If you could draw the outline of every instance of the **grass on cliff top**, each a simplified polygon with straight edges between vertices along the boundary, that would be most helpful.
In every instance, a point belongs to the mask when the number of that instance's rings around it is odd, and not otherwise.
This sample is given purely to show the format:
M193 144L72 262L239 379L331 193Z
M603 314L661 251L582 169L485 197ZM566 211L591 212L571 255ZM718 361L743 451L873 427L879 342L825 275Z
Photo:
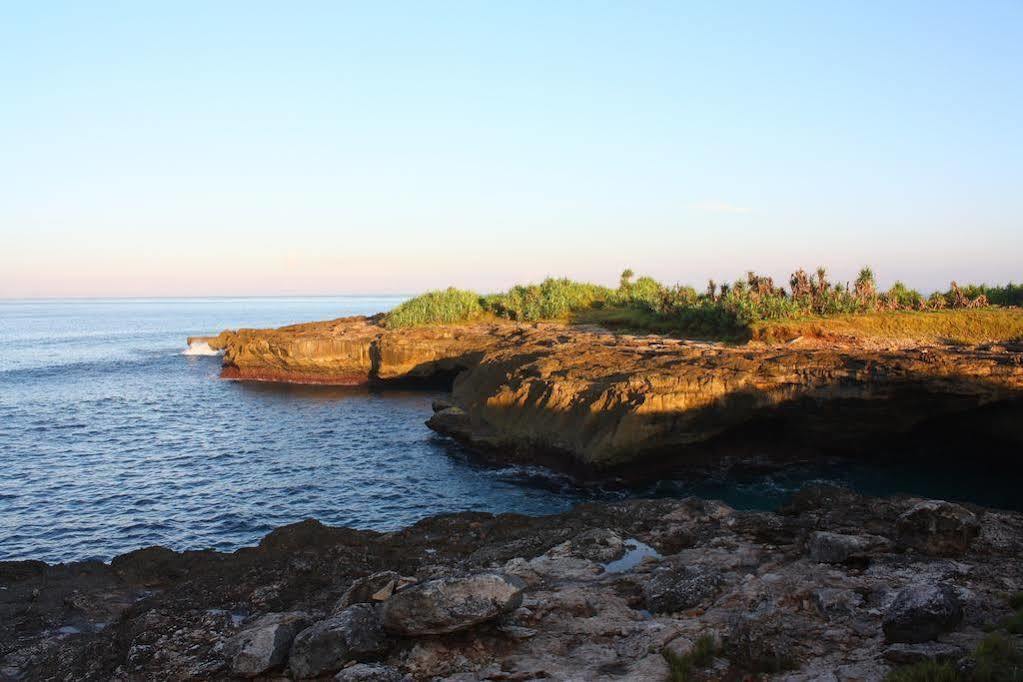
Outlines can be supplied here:
M472 321L482 318L487 314L481 304L481 297L474 292L452 288L444 290L428 292L402 303L390 312L385 318L387 326L393 328L401 328L419 326L429 324L445 324Z
M799 337L824 339L849 338L877 340L902 340L922 342L969 344L1023 340L1023 308L990 308L928 311L889 311L802 319L765 321L751 325L751 338L768 342L785 341Z

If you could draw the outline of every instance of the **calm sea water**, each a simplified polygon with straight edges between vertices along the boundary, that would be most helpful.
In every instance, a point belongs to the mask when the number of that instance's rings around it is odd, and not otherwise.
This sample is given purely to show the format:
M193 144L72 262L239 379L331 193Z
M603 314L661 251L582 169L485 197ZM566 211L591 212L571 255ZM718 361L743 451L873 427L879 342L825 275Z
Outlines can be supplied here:
M808 479L838 480L874 493L908 491L947 497L971 496L990 504L1014 507L1015 488L1002 491L979 478L974 485L941 471L923 481L916 472L865 468L801 469L739 480L665 481L637 491L581 488L540 469L479 467L455 444L424 427L435 393L241 383L218 380L220 357L183 355L185 337L239 327L263 327L383 311L400 302L397 297L43 301L0 301L0 559L40 559L53 562L114 555L156 543L177 549L231 549L254 543L274 527L312 517L329 524L390 530L435 513L469 510L539 514L565 510L582 499L633 496L701 494L744 508L773 508Z

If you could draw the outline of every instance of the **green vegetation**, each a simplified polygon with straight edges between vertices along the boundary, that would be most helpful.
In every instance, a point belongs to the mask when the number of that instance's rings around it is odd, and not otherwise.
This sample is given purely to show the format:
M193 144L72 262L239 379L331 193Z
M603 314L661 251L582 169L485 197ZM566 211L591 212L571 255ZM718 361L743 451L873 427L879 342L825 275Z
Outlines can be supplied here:
M504 293L486 295L455 289L431 292L405 302L384 318L389 328L490 319L525 321L558 320L602 325L640 331L676 333L695 337L740 340L753 338L771 341L806 336L900 337L966 343L1023 339L1023 315L1017 307L989 307L994 303L1005 306L1023 303L1023 286L990 287L986 285L959 287L954 281L948 292L937 292L928 297L898 281L886 291L878 291L872 270L864 267L852 284L831 283L824 267L811 274L799 269L789 279L788 288L777 286L771 278L751 272L736 282L720 284L711 281L702 293L689 286L666 286L648 277L636 278L631 269L622 272L617 289L551 277L538 284L516 286Z
M752 338L765 341L783 341L799 337L828 339L853 338L857 339L906 340L961 344L1013 341L1023 338L1023 309L990 307L974 309L874 312L864 314L768 321L754 324L750 329Z
M405 302L398 306L387 315L387 325L394 328L418 326L427 324L463 322L480 318L485 314L479 296L473 292L451 288L441 291L429 292Z
M666 648L661 652L669 667L669 682L688 682L693 679L693 675L696 670L709 666L717 655L718 647L715 638L711 635L703 635L696 640L691 650L682 656Z
M971 285L965 285L960 289L964 296L973 299L984 297L991 305L1006 306L1023 306L1023 284L1016 284L1010 283L1003 286ZM954 292L951 290L943 295L949 299L954 298Z
M968 679L972 682L1023 682L1023 651L1006 636L999 634L993 634L988 636L980 643L971 656L974 666Z

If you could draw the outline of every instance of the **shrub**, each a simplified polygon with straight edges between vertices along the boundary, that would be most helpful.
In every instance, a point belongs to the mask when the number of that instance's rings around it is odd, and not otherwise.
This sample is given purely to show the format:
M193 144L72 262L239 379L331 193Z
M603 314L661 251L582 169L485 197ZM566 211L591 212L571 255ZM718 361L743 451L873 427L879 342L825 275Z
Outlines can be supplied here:
M711 664L717 654L718 648L715 638L711 635L703 635L695 641L691 650L683 655L677 654L666 648L661 652L669 667L669 681L674 682L688 682L697 669L706 667Z
M997 633L989 635L979 644L971 655L974 664L969 678L975 682L1023 682L1023 652L1008 638L1001 634Z
M528 321L563 318L575 311L607 302L614 298L614 292L608 288L596 285L576 282L564 278L560 279L548 278L538 285L515 286L505 294L486 298L485 302L491 312L513 320Z
M1023 284L1016 284L1010 283L1003 286L989 286L985 284L976 285L970 284L960 287L962 294L969 299L976 299L982 296L992 305L1007 306L1023 306ZM951 296L951 290L945 296Z
M400 304L386 316L386 326L396 328L441 323L452 323L476 319L482 316L484 312L480 296L474 292L452 288L446 290L429 292Z
M900 281L896 281L884 296L886 308L894 310L905 309L919 309L927 307L926 301L921 294L917 291L908 287Z

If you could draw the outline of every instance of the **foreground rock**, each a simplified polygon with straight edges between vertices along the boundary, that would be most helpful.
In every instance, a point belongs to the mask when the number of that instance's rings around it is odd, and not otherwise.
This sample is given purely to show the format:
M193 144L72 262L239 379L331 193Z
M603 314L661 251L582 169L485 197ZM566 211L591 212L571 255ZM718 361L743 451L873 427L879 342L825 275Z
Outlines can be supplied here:
M0 679L117 680L219 680L251 677L356 680L662 680L668 673L662 650L685 654L705 635L714 638L718 651L700 674L705 679L880 680L895 666L925 659L956 664L1011 613L1008 596L1023 589L1023 514L969 507L979 530L965 551L950 559L902 545L906 515L926 502L914 499L868 499L837 488L816 487L802 491L779 513L736 511L720 503L696 499L586 504L562 515L536 518L468 513L431 518L397 532L383 534L302 523L275 530L256 547L228 554L147 549L117 558L111 565L90 563L50 566L32 561L0 564ZM868 548L854 541L855 560L826 563L808 554L811 538L821 533L869 538ZM940 525L921 527L919 539L944 537Z
M485 572L463 576L434 579L405 589L394 595L383 604L381 618L385 629L400 635L416 636L457 632L490 620L521 606L524 583L518 578L498 573Z
M963 620L963 608L955 589L947 584L931 584L927 583L908 586L900 591L884 616L883 629L887 640L891 642L918 643L930 641L945 633L953 631Z
M338 614L318 622L298 634L291 649L290 660L290 670L297 678L310 678L337 671L350 661L371 661L381 658L390 646L381 626L379 617L374 607L368 604L355 604Z
M234 638L227 647L234 653L231 657L231 671L241 677L256 677L282 667L287 660L293 641L297 633L304 629L308 621L306 614L298 612L268 614L258 618Z
M900 346L888 348L847 344L729 346L653 336L631 336L594 329L551 324L469 324L389 330L376 318L352 318L266 330L227 331L207 343L224 352L224 378L345 384L429 381L453 387L451 400L437 404L429 426L483 452L500 452L500 458L536 459L573 471L639 474L636 462L649 466L714 466L721 463L721 448L734 455L753 441L761 451L780 432L807 445L852 450L867 441L909 432L928 422L927 433L935 431L934 419L953 415L960 432L993 433L1018 445L1023 443L1023 356L1018 347ZM753 439L739 436L768 422L785 426Z

